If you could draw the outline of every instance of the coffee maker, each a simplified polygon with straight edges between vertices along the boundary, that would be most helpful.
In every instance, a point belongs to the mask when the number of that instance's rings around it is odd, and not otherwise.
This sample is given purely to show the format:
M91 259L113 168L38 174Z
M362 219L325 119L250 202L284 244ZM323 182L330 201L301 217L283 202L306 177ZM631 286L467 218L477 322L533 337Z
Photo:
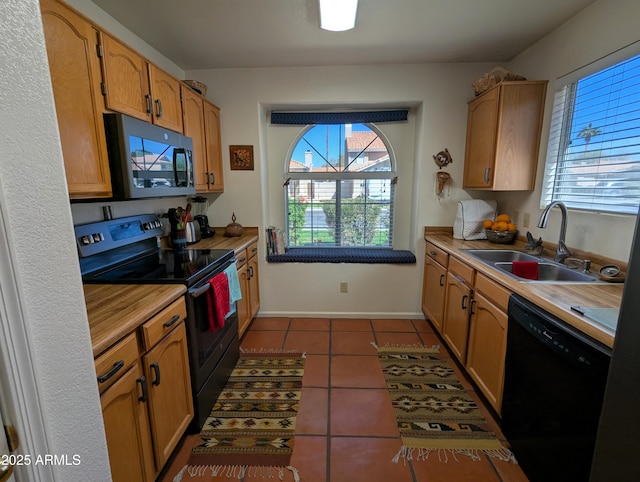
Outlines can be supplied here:
M208 199L202 196L197 196L192 199L194 206L194 210L195 214L193 218L200 226L200 233L202 239L213 237L215 233L215 229L209 225L207 213L208 209Z

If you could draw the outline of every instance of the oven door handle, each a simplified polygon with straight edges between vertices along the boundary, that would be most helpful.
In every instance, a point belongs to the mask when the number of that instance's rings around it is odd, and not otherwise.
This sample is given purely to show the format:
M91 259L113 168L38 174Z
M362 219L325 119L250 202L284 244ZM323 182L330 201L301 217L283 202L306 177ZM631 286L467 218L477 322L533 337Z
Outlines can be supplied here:
M205 294L210 288L210 285L211 284L207 283L201 286L201 287L189 290L188 292L193 298L197 298Z

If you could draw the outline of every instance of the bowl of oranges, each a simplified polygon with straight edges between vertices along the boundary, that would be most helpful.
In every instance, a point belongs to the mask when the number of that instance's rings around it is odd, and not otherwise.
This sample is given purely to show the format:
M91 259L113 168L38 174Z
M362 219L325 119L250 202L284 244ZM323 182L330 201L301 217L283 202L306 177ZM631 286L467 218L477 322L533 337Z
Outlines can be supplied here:
M487 219L483 222L483 226L486 232L487 238L490 242L500 244L508 244L513 242L518 232L516 226L512 222L510 216L506 214L500 214L495 220Z

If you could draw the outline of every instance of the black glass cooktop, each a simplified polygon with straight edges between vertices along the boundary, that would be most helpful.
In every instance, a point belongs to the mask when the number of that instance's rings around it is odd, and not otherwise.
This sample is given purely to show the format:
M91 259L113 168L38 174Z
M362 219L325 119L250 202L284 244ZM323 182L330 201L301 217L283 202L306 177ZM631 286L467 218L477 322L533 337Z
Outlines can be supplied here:
M234 252L230 250L218 249L192 249L188 250L159 250L134 257L126 261L102 267L83 275L83 282L96 284L103 283L129 283L133 284L144 283L183 283L190 286L211 274L226 264L233 256Z

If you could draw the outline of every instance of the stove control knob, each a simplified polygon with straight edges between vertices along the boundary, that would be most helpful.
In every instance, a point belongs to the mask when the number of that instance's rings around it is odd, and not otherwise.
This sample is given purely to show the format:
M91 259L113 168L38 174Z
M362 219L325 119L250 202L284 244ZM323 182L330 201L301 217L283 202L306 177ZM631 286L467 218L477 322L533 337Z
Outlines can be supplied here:
M88 245L92 243L93 241L91 237L86 235L80 238L80 241L82 245Z

